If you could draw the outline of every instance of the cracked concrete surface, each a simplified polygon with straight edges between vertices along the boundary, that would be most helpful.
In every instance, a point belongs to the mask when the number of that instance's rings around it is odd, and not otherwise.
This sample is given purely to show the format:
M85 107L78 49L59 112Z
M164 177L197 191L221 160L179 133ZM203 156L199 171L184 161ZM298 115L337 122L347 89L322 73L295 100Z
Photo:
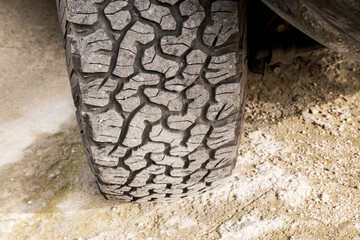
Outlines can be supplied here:
M263 76L250 74L249 78L244 133L239 151L238 163L226 186L201 196L168 202L137 204L121 204L105 201L99 193L86 161L76 126L55 7L55 2L51 0L9 1L0 0L0 102L0 239L90 239L94 240L111 239L360 239L360 65L327 50L316 51L303 58L296 58L290 66L281 66L282 72L276 75L268 68Z

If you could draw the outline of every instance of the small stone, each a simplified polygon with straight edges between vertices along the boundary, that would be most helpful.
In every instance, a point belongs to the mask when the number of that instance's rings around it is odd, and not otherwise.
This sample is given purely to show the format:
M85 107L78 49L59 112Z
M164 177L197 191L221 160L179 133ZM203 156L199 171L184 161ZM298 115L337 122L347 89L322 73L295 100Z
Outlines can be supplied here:
M277 66L279 67L275 67L273 71L275 75L279 75L280 74L282 70L281 67Z
M278 24L277 31L278 32L280 33L285 31L286 30L286 26L284 24L280 24L279 26Z
M330 198L330 196L328 194L324 193L322 195L321 193L319 197L320 199L320 200L326 203L327 202L329 202Z
M309 108L309 113L316 114L321 113L321 112L318 105L314 106Z

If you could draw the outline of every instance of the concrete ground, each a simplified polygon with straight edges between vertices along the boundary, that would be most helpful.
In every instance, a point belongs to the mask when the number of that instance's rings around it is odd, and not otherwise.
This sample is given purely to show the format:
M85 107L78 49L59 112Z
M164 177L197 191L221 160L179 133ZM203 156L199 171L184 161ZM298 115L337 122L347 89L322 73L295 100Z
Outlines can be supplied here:
M225 239L360 239L360 65L348 59L326 50L317 51L305 57L295 59L291 65L281 67L281 72L267 69L264 75L249 74L249 79L244 134L239 151L238 163L226 186L204 195L171 202L136 204L119 204L105 201L97 190L85 158L76 126L54 0L0 0L0 226L0 239Z

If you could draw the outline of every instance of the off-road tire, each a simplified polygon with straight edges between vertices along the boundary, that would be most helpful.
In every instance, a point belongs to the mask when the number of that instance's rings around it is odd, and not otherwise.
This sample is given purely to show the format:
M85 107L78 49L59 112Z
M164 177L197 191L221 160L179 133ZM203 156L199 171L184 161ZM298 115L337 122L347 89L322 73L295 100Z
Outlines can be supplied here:
M68 71L79 124L85 150L100 190L106 198L127 202L132 201L151 201L159 199L179 198L212 189L221 183L224 178L230 175L236 161L238 140L241 124L246 75L245 71L244 44L245 22L244 17L245 9L243 3L235 1L180 0L56 0L65 44Z

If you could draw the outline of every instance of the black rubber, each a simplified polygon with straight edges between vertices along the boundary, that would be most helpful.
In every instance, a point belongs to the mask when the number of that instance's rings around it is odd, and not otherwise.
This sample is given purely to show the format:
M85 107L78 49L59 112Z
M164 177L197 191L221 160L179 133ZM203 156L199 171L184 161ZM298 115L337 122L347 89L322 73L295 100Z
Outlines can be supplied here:
M236 161L238 139L243 111L246 78L244 53L245 11L244 5L238 1L168 0L131 0L127 1L77 0L57 0L59 15L64 36L67 61L71 86L84 145L93 172L96 177L100 190L107 199L116 199L124 202L135 201L150 201L160 199L183 197L211 189L220 184L225 177L230 175Z

